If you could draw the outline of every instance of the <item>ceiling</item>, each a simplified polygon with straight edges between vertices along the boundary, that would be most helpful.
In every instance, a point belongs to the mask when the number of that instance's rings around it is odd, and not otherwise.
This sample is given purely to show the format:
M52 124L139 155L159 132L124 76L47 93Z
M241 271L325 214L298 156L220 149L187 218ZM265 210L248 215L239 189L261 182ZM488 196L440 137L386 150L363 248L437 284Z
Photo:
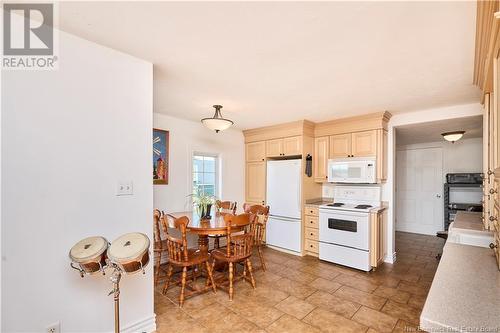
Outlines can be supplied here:
M223 116L235 121L237 127L243 129L302 119L320 121L384 110L396 113L479 101L479 92L472 84L475 26L475 1L411 2L371 2L59 2L60 29L154 63L154 111L194 120L213 115L212 104L223 104Z
M396 141L397 145L404 145L422 143L439 142L444 140L440 133L462 130L466 132L463 137L463 139L482 137L483 133L482 129L483 121L482 116L474 116L472 117L467 117L444 120L397 127L397 136Z

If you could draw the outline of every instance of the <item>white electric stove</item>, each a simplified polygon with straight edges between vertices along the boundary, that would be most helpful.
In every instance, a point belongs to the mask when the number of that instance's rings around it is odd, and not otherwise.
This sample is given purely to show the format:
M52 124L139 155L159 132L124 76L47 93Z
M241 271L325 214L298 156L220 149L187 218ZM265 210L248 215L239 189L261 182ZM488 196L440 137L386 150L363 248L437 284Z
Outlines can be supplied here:
M379 209L381 205L381 191L379 186L343 186L337 185L334 190L334 203L323 205L319 207L319 258L328 261L362 270L367 271L371 271L370 258L370 241L371 237L370 222L370 211Z

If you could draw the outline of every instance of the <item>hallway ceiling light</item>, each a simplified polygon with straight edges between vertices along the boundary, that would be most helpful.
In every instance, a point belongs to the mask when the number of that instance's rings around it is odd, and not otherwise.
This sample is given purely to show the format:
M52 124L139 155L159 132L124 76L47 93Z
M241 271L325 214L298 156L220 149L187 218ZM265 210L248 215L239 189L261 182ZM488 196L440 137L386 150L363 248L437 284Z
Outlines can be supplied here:
M454 131L452 132L448 132L440 134L444 137L445 141L446 140L453 143L457 141L462 138L465 133L465 131Z
M234 124L234 122L228 119L223 118L220 109L224 106L220 105L212 105L215 109L215 113L213 117L211 118L205 118L201 119L201 122L208 128L215 131L217 133L228 128Z

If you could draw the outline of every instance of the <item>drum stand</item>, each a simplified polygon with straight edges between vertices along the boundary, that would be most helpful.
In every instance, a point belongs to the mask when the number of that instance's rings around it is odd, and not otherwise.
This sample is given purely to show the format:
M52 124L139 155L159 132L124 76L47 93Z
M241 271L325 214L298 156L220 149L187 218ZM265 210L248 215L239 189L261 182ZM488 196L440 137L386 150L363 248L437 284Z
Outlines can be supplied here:
M108 295L108 296L113 295L114 297L114 305L115 325L115 333L119 333L120 331L119 305L119 298L120 292L119 285L121 277L122 274L120 269L118 267L114 266L114 270L110 278L110 280L113 284L113 289Z

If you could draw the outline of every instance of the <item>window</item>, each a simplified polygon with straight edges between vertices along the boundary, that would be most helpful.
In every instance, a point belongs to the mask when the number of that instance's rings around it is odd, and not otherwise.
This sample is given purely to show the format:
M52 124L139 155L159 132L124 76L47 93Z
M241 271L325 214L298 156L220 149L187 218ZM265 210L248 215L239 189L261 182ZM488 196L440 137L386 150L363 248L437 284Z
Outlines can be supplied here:
M192 178L193 193L201 192L210 195L217 196L218 192L218 188L217 184L218 180L218 156L213 154L196 153L193 155Z

